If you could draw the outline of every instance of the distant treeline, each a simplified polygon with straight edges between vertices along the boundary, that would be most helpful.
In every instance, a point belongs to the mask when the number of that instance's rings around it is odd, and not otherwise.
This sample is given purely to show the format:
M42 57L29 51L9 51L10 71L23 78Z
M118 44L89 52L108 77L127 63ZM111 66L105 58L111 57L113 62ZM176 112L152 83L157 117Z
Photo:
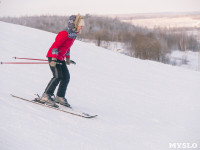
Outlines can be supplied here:
M123 44L128 52L127 54L131 56L143 59L155 60L161 62L168 63L167 59L166 54L170 53L172 50L179 50L183 51L187 50L198 51L200 46L199 42L195 36L187 33L184 29L177 29L179 30L163 28L149 29L143 27L135 26L131 24L123 22L116 18L111 18L99 16L94 16L88 14L84 16L85 22L85 26L82 32L78 37L79 40L83 40L85 39L95 41L98 46L102 46L102 42L119 42ZM57 33L67 27L68 16L25 16L20 18L12 17L8 17L0 18L0 22L1 21L22 25L39 29L55 33Z

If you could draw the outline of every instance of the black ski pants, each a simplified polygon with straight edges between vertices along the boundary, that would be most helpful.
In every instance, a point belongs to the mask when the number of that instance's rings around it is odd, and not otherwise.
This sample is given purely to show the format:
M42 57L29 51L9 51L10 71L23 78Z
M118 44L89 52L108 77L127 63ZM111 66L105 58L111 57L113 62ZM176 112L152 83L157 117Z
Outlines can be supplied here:
M53 77L50 81L45 90L45 94L46 93L50 95L53 95L55 90L59 83L59 86L57 92L57 96L61 97L65 97L66 92L67 88L70 78L69 70L68 69L66 65L66 62L64 61L57 60L59 61L57 62L61 64L56 64L56 66L54 67L50 66L51 72L52 70ZM51 62L51 59L53 58L48 58L48 61Z

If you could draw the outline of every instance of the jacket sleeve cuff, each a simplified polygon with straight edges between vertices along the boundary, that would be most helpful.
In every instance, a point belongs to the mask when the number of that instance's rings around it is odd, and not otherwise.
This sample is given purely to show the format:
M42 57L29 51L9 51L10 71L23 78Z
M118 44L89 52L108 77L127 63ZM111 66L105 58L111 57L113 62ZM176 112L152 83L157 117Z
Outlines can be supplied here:
M66 58L70 58L70 49L66 55Z
M57 55L52 55L52 58L54 58L58 59Z
M66 58L70 58L70 55L67 55Z

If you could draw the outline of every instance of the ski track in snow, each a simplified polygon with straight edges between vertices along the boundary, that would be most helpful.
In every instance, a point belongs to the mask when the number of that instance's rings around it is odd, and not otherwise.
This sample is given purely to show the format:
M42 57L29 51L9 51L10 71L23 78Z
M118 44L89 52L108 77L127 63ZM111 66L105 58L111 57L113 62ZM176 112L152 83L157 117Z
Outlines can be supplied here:
M135 149L142 150L169 150L169 142L176 143L186 142L189 143L197 143L199 147L200 119L199 120L200 108L200 73L198 72L155 62L136 59L89 44L81 42L77 40L71 48L71 59L77 62L77 66L71 65L69 67L71 77L67 93L68 100L75 109L89 113L98 114L98 117L94 119L86 119L74 116L34 104L19 100L10 96L11 93L29 99L33 99L35 93L42 94L47 84L52 76L48 65L0 65L1 78L0 95L0 149L5 150L34 150L39 149L58 150L131 150ZM0 61L19 61L12 59L13 56L45 59L47 51L55 39L56 34L17 25L0 22Z

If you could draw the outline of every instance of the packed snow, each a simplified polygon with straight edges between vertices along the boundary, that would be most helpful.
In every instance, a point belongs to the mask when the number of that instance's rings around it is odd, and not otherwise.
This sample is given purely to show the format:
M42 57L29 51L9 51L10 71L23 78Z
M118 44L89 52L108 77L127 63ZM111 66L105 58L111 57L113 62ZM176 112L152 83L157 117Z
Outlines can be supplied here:
M186 51L181 51L175 50L177 51L172 51L172 53L168 56L170 60L170 64L177 66L183 67L184 68L191 69L196 71L200 71L200 53L198 52L188 51L190 50Z
M0 76L1 80L0 93L0 150L34 150L38 149L45 150L135 150L169 150L169 143L196 143L200 149L200 116L199 118L200 110L200 72L150 61L137 59L85 43L77 40L71 48L71 59L76 61L77 65L72 65L68 66L70 71L71 77L66 97L74 109L93 114L98 114L98 118L88 119L75 116L17 99L10 96L11 93L25 98L32 99L36 93L41 95L52 76L51 72L47 64L23 65L0 65ZM44 59L49 48L54 41L56 34L17 25L0 22L0 61L10 61L14 62L21 61L12 59L13 56Z

